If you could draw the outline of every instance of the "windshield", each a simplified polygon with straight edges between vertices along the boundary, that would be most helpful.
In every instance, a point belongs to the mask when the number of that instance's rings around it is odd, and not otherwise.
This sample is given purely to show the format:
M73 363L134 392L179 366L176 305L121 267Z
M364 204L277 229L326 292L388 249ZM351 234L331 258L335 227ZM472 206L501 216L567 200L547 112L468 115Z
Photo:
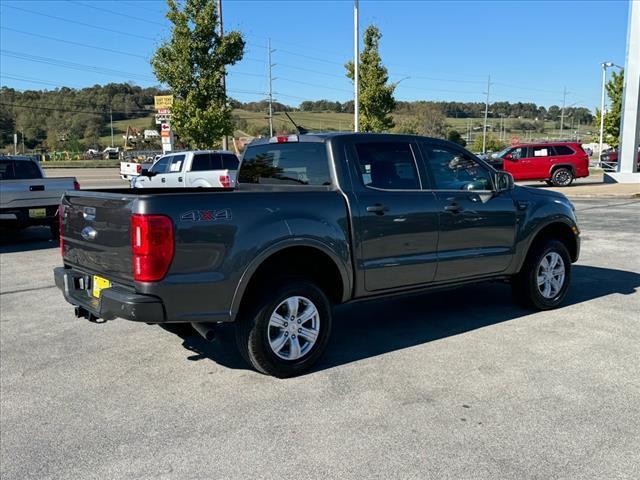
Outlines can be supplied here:
M509 152L512 148L513 147L508 147L492 155L495 158L501 158Z

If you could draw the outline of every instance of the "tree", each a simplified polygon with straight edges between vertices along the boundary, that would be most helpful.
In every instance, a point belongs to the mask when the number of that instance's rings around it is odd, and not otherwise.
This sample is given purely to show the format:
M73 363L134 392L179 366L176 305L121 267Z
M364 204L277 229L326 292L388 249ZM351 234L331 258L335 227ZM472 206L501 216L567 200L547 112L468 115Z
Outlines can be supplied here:
M167 17L173 25L171 39L160 46L156 51L151 61L154 72L159 81L169 86L174 96L174 102L172 108L172 125L176 133L185 141L197 148L208 148L219 144L222 135L233 135L233 119L221 83L228 65L232 65L242 59L245 43L240 33L236 31L228 33L223 37L219 36L216 29L218 19L215 0L185 0L181 9L176 0L167 0L169 9Z
M387 131L395 126L391 115L396 105L393 95L395 84L387 84L389 79L387 69L382 65L379 53L379 42L382 36L377 27L371 25L365 30L363 41L364 47L360 56L359 73L359 86L360 130L367 132L374 132ZM348 62L345 66L348 78L354 81L354 62Z
M417 117L420 127L420 133L423 135L436 138L444 138L447 130L446 118L440 109L429 103L419 106L417 113Z
M458 144L464 147L466 146L467 142L463 139L461 133L456 130L450 130L447 135L447 140Z
M620 128L623 98L624 76L624 69L619 73L613 72L611 78L606 85L606 89L610 102L610 109L604 114L604 142L616 150L619 146ZM596 125L600 125L600 118L601 112L597 109L595 119Z
M506 147L506 144L502 142L494 136L490 134L487 134L486 141L486 151L497 151L501 150ZM481 152L483 145L483 139L482 135L478 135L474 140L472 150L476 152Z

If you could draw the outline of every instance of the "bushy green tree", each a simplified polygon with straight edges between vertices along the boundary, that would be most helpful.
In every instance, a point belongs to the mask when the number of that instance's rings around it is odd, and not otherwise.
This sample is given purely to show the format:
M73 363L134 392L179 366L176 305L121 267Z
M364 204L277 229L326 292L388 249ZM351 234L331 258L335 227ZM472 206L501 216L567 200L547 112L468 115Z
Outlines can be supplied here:
M457 130L453 129L448 132L447 136L447 140L458 144L464 147L465 147L467 143L460 133Z
M506 147L506 144L491 134L487 134L486 141L486 150L493 152L501 150ZM483 145L483 135L477 135L474 140L472 147L473 152L481 152Z
M371 25L364 31L363 50L360 55L359 74L359 84L360 130L367 132L378 132L390 130L395 126L391 114L395 108L396 103L393 94L396 85L388 83L389 79L387 69L383 66L379 52L379 42L382 36L377 27ZM354 62L349 62L344 66L347 70L347 77L354 81Z
M604 142L614 148L618 148L620 141L620 127L623 98L624 78L624 70L619 73L613 72L611 78L606 84L606 91L610 101L610 107L604 116ZM599 128L600 122L600 118L601 112L597 109L595 119L596 124Z
M167 17L173 25L171 39L160 46L156 51L151 61L154 72L159 81L169 86L174 96L174 103L172 109L172 127L182 139L197 148L206 148L218 145L222 136L233 134L233 122L225 93L221 84L227 66L232 65L242 59L245 45L242 35L236 31L228 33L223 37L219 36L216 29L218 18L215 0L187 0L179 5L176 0L167 0L169 9Z

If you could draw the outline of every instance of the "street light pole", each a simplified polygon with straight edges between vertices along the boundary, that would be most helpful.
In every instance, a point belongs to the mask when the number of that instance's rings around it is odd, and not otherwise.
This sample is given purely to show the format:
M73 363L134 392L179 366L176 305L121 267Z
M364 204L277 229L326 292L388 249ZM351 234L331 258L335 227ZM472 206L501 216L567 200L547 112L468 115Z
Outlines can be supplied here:
M358 0L354 0L354 132L359 132L359 21Z
M218 23L219 35L221 41L224 35L223 29L222 6L222 0L217 0L217 7ZM221 80L221 84L223 91L224 104L226 105L227 101L226 96L226 71L222 76ZM228 139L227 135L223 135L222 140L222 149L227 151L228 147Z
M491 86L490 78L489 74L488 79L486 97L486 101L484 118L483 131L483 138L482 153L485 154L486 152L486 146L487 126L488 112L489 104L490 84Z
M605 95L606 73L606 68L613 66L613 62L604 62L601 64L602 70L602 78L601 97L600 120L599 144L598 159L598 165L600 165L600 158L602 154L603 145L604 123L604 115Z

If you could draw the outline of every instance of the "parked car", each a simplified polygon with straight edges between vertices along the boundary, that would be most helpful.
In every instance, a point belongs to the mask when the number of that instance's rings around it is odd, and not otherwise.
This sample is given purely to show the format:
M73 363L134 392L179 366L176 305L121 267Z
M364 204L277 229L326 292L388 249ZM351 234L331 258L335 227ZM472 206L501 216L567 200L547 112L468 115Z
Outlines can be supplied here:
M80 186L74 177L45 178L44 173L37 160L31 157L21 156L0 156L0 226L9 229L20 229L35 225L46 225L50 227L52 237L57 238L59 234L57 210L63 193L67 190L79 190Z
M511 146L498 153L489 160L494 167L511 173L516 181L533 180L540 180L554 186L569 186L577 178L587 177L589 173L589 157L578 142L550 142L546 143L518 144Z
M239 160L234 153L226 151L183 151L165 155L161 157L147 170L142 169L140 175L133 179L132 188L185 187L218 187L231 188L235 187Z
M560 306L569 288L572 263L578 260L580 243L574 208L564 195L551 191L515 186L511 174L497 171L456 144L442 140L406 135L336 133L281 136L254 141L245 149L236 190L160 189L146 192L134 189L66 192L61 207L63 266L55 269L55 281L78 316L94 321L120 318L149 323L189 323L208 340L213 337L217 323L235 322L236 342L244 358L259 371L280 377L295 376L309 369L325 350L331 332L332 306L356 300L497 280L510 282L518 300L534 309L551 309Z
M617 171L618 161L618 156L619 154L617 150L611 150L604 153L600 156L600 163L604 171ZM638 171L640 171L640 148L637 154L637 161Z

